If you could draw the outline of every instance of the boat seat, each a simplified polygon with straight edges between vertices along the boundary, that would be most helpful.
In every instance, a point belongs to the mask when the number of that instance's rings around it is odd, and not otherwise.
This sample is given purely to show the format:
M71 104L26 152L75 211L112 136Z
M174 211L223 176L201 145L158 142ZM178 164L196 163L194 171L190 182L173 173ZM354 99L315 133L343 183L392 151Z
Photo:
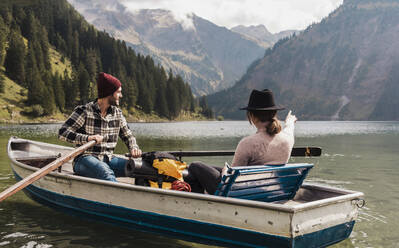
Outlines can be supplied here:
M215 195L229 197L267 202L283 201L292 199L302 184L313 164L300 163L302 164L270 165L232 167L228 166L227 170L227 174L223 175L215 193Z
M54 161L62 155L60 154L56 155L49 155L41 156L27 157L17 158L16 160L22 163L35 167L41 168L49 164Z

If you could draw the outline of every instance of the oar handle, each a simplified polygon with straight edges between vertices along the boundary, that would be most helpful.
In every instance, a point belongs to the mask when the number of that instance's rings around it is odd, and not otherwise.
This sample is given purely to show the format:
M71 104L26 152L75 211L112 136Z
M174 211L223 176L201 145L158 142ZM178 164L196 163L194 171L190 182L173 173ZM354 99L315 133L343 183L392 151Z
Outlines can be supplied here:
M85 144L62 156L51 163L33 173L0 193L0 202L31 184L47 174L56 169L65 163L83 152L95 144L96 144L96 140L92 140Z

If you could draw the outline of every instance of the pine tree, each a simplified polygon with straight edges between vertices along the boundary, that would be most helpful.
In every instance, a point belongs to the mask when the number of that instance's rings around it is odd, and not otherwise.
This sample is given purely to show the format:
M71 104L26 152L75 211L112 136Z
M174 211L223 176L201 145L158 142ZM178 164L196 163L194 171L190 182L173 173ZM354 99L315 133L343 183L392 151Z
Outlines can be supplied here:
M136 105L138 92L137 84L133 78L129 78L126 82L126 84L123 88L124 93L124 97L126 97L127 107L130 108L134 107Z
M141 79L138 83L139 93L137 103L142 109L145 113L151 113L153 103L151 102L150 95L147 88L142 80Z
M157 82L158 87L156 91L156 96L155 107L154 105L155 110L160 116L165 117L169 117L168 102L167 104L166 91L167 91L166 86L166 80L167 82L166 74L163 68L161 66L155 73L155 79Z
M90 82L90 76L89 74L82 63L79 65L78 72L77 81L78 81L80 96L80 102L81 104L85 104L89 100L89 96L90 88L89 90Z
M212 119L214 118L214 114L212 110L208 105L207 101L206 96L202 96L199 101L199 106L200 106L202 110L201 113L206 117L210 119Z
M79 63L79 53L80 49L79 44L79 35L77 31L75 30L73 33L72 43L71 58L72 62L74 65L78 65Z
M24 37L26 37L30 42L30 40L37 39L37 37L39 33L39 27L40 23L38 21L35 17L33 12L29 12L28 16L23 20L23 22L20 27L21 27L21 32Z
M175 83L177 88L174 90L177 90L177 93L179 97L179 102L178 100L179 106L179 110L186 109L190 108L189 107L189 100L187 95L186 94L187 92L185 88L186 86L181 76L179 75L177 75L175 79L176 83Z
M43 55L44 65L46 69L47 70L51 70L50 57L49 50L50 44L49 46L48 35L47 31L43 26L41 29L41 48Z
M67 70L64 71L64 76L62 84L64 86L65 100L65 108L69 110L72 110L75 106L77 103L77 101L79 90L78 84L73 81L68 75Z
M12 6L12 15L16 24L20 25L26 17L26 14L22 7L16 4L15 4L13 5Z
M8 27L4 21L1 15L0 16L0 67L2 67L4 62L5 54L6 43L7 37L9 30L8 32Z
M42 81L44 85L42 99L41 97L40 104L43 108L45 116L46 115L50 115L54 113L56 109L55 95L53 90L52 79L50 72L45 72L42 77Z
M27 38L29 43L33 44L37 64L39 71L43 72L51 69L50 61L49 56L49 51L48 34L46 29L41 25L39 21L31 11L23 22L21 30L22 34Z
M62 36L58 33L56 33L55 36L55 42L54 44L57 50L63 53L67 53L67 46L65 41Z
M94 49L90 49L85 53L84 60L85 66L89 74L91 79L94 81L95 78L97 73L97 55Z
M33 73L32 76L30 84L28 90L28 104L33 105L37 104L42 105L43 103L43 98L47 98L48 97L46 88L44 83L42 79L38 73Z
M70 59L72 56L72 52L74 48L74 40L72 23L71 18L72 17L68 16L64 19L60 19L59 21L59 25L62 26L62 29L60 33L63 37L67 45L67 54Z
M204 111L208 108L207 99L206 101L206 96L203 96L199 98L199 107L201 107L202 111Z
M33 82L33 78L37 76L35 75L40 73L37 67L36 59L34 49L31 42L30 44L29 42L28 48L28 52L26 58L25 64L26 72L26 76L25 74L26 80L25 85L28 89L28 97L29 95L29 89L33 88L32 87ZM28 98L28 103L29 101L29 96Z
M12 32L9 41L9 47L6 54L4 65L7 74L11 79L20 84L23 85L25 84L25 56L26 51L24 42L19 34L15 32Z
M166 94L168 97L167 99L168 105L169 119L173 119L177 117L178 116L180 111L179 106L179 96L178 96L175 84L176 81L175 81L171 70L170 69L169 75L168 82L167 80Z
M53 87L55 96L56 104L62 113L64 111L65 107L65 96L64 89L63 89L61 81L62 81L61 77L57 72L53 77Z
M0 93L4 93L5 89L5 79L2 73L0 73Z
M160 116L165 117L169 117L168 102L167 104L166 95L166 86L164 85L160 85L158 90L157 93L155 107L155 109Z
M2 6L0 9L0 16L3 18L5 25L9 27L13 19L12 15L12 11L11 13L9 6Z

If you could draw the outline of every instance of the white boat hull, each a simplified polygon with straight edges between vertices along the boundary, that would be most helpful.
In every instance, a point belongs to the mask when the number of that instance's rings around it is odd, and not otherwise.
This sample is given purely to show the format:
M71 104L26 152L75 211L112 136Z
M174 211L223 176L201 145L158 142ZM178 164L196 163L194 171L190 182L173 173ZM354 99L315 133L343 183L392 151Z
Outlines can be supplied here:
M82 177L62 172L53 172L26 188L25 192L33 199L46 205L102 221L121 225L131 228L161 233L192 241L210 244L245 247L321 247L338 242L348 237L351 232L358 214L357 200L364 194L355 192L327 187L308 185L302 186L294 200L286 203L268 203L177 191L158 189L123 183L117 183ZM17 180L30 175L36 168L18 162L15 158L24 152L11 150L10 143L14 140L10 139L9 146L9 156L11 160L11 165ZM71 149L38 142L32 142L28 152L49 154L50 150L54 154L65 152Z

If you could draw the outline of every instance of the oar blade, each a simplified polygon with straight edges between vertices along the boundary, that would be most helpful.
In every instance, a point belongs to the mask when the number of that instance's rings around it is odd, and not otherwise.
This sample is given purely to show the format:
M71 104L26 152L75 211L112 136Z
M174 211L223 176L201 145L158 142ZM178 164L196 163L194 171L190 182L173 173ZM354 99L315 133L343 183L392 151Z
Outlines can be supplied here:
M70 160L83 152L95 144L95 140L93 140L75 149L47 165L31 174L2 192L0 192L0 202L19 191L28 186L42 177L46 175L59 167L66 162Z
M292 149L291 156L296 157L316 157L321 156L322 150L320 147L296 147Z

